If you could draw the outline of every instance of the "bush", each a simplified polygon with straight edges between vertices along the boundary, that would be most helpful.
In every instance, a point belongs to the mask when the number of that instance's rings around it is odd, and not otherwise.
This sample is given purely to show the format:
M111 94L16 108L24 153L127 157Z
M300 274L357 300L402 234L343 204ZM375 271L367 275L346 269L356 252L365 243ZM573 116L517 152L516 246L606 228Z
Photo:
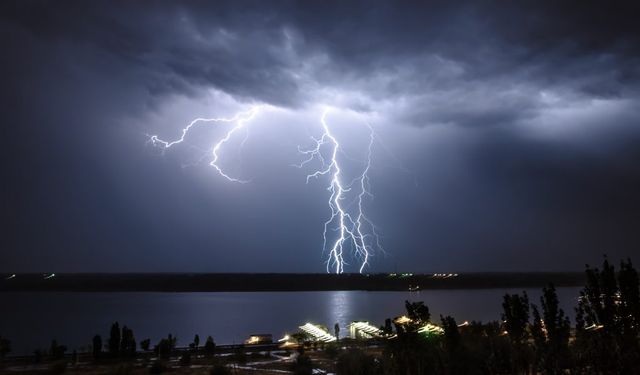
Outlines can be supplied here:
M54 339L51 344L49 353L51 357L55 360L61 359L64 358L64 355L67 349L67 347L63 345L58 344L56 340Z
M140 344L140 348L145 352L150 350L150 339L147 338L147 339L141 341Z
M339 346L335 343L331 343L326 345L325 350L326 355L330 358L333 359L337 358L337 357L339 353Z
M168 339L164 338L160 340L160 341L157 346L156 344L155 350L156 354L162 359L169 359L171 355L171 341Z
M215 352L216 345L212 337L210 336L208 336L204 346L204 350L207 355L212 356Z

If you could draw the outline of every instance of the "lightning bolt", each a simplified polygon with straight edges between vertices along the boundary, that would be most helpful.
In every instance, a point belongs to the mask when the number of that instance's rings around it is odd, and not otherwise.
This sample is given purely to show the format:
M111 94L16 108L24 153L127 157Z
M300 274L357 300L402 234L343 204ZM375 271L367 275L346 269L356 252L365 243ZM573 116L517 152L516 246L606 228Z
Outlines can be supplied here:
M181 135L178 139L171 141L162 140L156 135L151 135L150 140L154 146L159 146L167 149L173 146L184 142L186 137L192 128L200 124L231 123L236 124L228 130L223 138L214 144L212 151L212 159L209 164L224 178L231 182L246 183L250 181L233 177L228 174L222 169L218 163L220 150L224 144L228 142L235 133L244 127L247 122L251 121L264 106L254 106L247 111L238 113L229 118L197 118L193 120L181 131ZM244 144L246 138L241 142Z
M330 193L328 203L332 215L324 222L323 242L323 249L329 253L329 258L327 262L327 272L344 273L346 247L350 246L354 251L355 258L360 260L359 272L362 273L369 264L369 259L374 248L384 251L380 243L379 236L373 223L364 213L363 203L366 197L373 198L370 189L369 172L371 165L372 148L375 134L372 127L367 123L369 134L369 140L365 165L363 172L347 184L344 183L343 170L339 161L338 157L342 150L339 141L332 133L326 119L331 109L325 109L321 117L323 133L319 139L311 137L316 146L306 150L299 148L300 153L307 156L297 167L301 168L315 160L320 161L321 167L306 177L307 184L312 178L319 178L326 175L330 176L330 183L327 189ZM351 203L347 202L347 193L357 188L356 198ZM330 149L327 156L323 155L323 147ZM338 232L334 239L329 239L331 232Z
M320 120L323 132L321 138L312 138L316 146L306 150L299 147L298 151L307 157L296 167L301 168L315 160L320 161L320 168L306 176L306 183L324 176L330 176L330 182L327 189L330 193L328 204L332 215L324 222L323 241L323 251L328 251L327 272L344 273L344 266L348 264L345 260L345 251L352 249L355 257L360 263L358 269L361 274L369 264L369 260L375 249L383 251L375 224L364 214L364 203L367 198L373 199L370 189L369 173L372 161L372 152L375 134L370 124L366 123L369 133L369 141L363 171L348 183L344 183L344 173L339 160L339 155L345 155L338 140L331 132L326 120L331 109L324 109ZM231 118L196 118L181 130L181 137L171 141L164 140L155 135L150 136L150 141L153 145L167 149L184 142L188 134L194 127L202 124L213 125L220 123L230 123L234 124L212 148L210 166L214 167L218 174L231 182L246 183L250 181L234 177L226 173L218 163L222 147L266 106L262 105L253 107L246 111L237 113ZM356 191L355 198L349 199L348 194ZM249 133L246 133L240 147L246 142ZM331 232L337 232L336 238L331 238ZM328 152L323 150L328 148Z

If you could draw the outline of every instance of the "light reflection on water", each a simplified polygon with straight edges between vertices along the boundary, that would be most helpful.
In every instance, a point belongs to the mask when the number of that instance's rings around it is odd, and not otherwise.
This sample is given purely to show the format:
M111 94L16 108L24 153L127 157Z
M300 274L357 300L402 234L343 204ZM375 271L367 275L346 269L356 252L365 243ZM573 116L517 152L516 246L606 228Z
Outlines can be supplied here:
M338 323L340 327L340 335L341 337L345 335L347 331L347 325L351 322L350 318L352 315L350 308L351 298L348 297L350 292L344 291L332 291L330 298L330 314L331 320L327 323L327 327L332 335L334 332L334 327L335 323Z
M348 334L348 324L355 320L366 320L375 325L383 325L383 320L404 314L404 300L425 301L432 313L432 320L439 322L439 314L449 314L459 320L476 320L487 321L500 319L502 297L505 292L516 293L522 290L487 289L483 290L430 290L418 292L375 292L353 291L309 292L180 293L0 293L3 308L0 312L0 336L11 339L14 354L27 354L38 348L47 348L53 338L68 346L70 350L88 345L95 334L101 334L105 340L112 322L116 321L133 329L138 342L149 337L153 343L170 333L178 337L178 345L188 345L197 332L203 340L211 334L218 343L239 343L253 333L272 333L275 339L286 333L294 333L301 324L308 322L326 325L332 334L335 322L340 323L340 337ZM561 305L572 318L579 288L558 288ZM527 290L531 302L538 303L540 290Z

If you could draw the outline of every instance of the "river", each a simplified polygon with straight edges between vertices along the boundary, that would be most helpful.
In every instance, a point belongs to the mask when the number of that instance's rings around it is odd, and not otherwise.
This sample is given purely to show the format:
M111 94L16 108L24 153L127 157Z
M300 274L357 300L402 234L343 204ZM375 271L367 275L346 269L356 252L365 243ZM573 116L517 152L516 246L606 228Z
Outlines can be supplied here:
M94 334L101 334L105 343L112 322L116 321L133 329L137 342L149 337L153 344L170 333L177 337L179 346L189 345L196 333L200 335L201 344L210 334L217 343L226 344L241 343L248 335L258 333L271 333L276 340L286 333L295 332L298 326L308 322L327 325L332 330L336 322L340 324L342 336L348 333L348 324L354 320L365 320L377 325L383 325L383 320L404 314L404 300L424 301L431 310L433 320L439 322L439 314L454 316L459 322L466 320L492 321L500 319L502 297L506 292L515 293L523 290L495 289L454 290L427 290L419 292L377 292L355 291L300 292L159 293L139 292L118 293L14 292L0 292L0 336L11 339L14 354L30 354L37 348L46 349L54 338L71 349L86 350ZM562 308L573 318L579 288L559 288L558 293ZM532 302L539 304L540 290L526 290Z

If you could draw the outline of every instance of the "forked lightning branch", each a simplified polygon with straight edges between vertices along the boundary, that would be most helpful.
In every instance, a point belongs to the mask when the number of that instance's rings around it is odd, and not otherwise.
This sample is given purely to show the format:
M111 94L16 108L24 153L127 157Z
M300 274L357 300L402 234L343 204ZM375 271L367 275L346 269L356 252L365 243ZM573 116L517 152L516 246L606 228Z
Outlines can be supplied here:
M340 142L331 130L329 123L331 109L325 109L319 120L322 132L320 137L312 138L313 144L310 148L298 148L304 159L296 166L303 169L313 162L320 166L306 176L306 183L316 179L326 178L330 181L327 189L329 193L328 203L330 215L323 225L323 249L327 256L326 264L327 272L343 273L352 260L356 263L357 270L361 273L367 268L374 253L383 251L378 233L374 224L365 214L364 207L366 200L373 198L370 187L369 173L372 160L372 148L376 137L372 127L365 122L369 136L366 155L361 172L349 180L340 161L344 153ZM181 137L170 141L164 140L155 135L149 137L153 145L167 149L185 142L191 130L196 126L215 125L229 127L223 137L212 145L209 165L215 169L220 176L233 183L246 183L250 180L230 175L218 164L223 153L225 145L233 138L236 133L267 108L266 106L256 106L227 118L196 118L181 130Z

